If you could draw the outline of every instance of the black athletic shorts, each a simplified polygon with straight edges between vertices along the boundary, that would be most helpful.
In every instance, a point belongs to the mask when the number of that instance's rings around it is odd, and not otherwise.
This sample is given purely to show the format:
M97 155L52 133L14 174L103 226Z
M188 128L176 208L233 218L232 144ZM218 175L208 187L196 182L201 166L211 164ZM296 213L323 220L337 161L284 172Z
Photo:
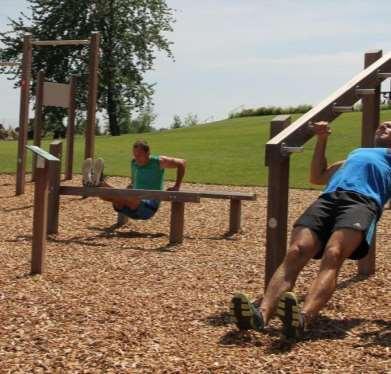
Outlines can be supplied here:
M345 191L340 190L332 193L323 194L310 206L306 210L298 219L295 223L293 227L302 226L307 227L316 233L322 244L322 249L313 257L318 260L323 256L324 248L332 233L337 229L346 228L362 231L364 235L362 242L349 258L351 259L358 260L366 256L370 247L375 231L377 222L381 214L381 209L373 200L355 192Z

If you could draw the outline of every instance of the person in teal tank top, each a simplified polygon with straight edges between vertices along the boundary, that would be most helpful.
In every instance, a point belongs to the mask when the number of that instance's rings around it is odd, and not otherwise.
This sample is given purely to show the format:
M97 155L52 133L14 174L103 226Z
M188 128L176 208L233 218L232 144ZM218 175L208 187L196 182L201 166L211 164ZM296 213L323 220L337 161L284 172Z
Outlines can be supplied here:
M295 222L291 236L291 241L285 257L270 281L264 295L259 295L253 303L246 294L236 293L231 300L231 315L239 329L254 329L261 332L276 312L283 322L283 335L288 338L300 338L311 321L328 302L336 288L338 272L346 258L358 260L366 256L370 247L377 223L383 212L383 207L391 197L391 122L382 123L375 132L374 148L359 148L350 153L346 160L328 165L325 154L327 141L331 131L327 122L317 122L312 127L317 139L311 165L310 179L312 183L326 185L322 194ZM302 307L292 290L299 274L311 258L320 259L319 272L310 286Z
M170 157L161 155L157 156L150 154L150 148L146 141L142 140L138 140L133 144L132 151L133 157L131 163L131 182L126 188L154 190L163 190L164 186L164 172L166 168L173 168L177 169L175 185L167 189L170 191L179 191L185 173L186 163L184 159ZM160 201L156 200L139 199L131 197L127 198L106 198L105 196L104 200L112 202L113 207L116 211L136 220L145 220L151 218L157 211L160 205ZM84 161L83 170L83 185L89 185L110 188L115 188L102 178L103 172L103 159L94 160L88 159Z

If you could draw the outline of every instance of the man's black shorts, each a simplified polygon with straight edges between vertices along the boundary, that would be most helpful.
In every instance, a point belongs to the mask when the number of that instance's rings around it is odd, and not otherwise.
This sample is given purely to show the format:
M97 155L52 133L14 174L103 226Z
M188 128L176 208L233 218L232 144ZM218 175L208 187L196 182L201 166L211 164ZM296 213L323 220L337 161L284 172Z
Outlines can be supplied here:
M336 229L347 228L362 231L364 235L362 242L349 258L356 260L360 259L366 256L370 247L375 231L377 221L381 214L381 210L373 200L355 192L345 191L338 191L321 195L298 219L295 223L294 227L301 226L308 227L316 233L322 244L322 248L313 258L320 259L323 254L325 246L331 235Z

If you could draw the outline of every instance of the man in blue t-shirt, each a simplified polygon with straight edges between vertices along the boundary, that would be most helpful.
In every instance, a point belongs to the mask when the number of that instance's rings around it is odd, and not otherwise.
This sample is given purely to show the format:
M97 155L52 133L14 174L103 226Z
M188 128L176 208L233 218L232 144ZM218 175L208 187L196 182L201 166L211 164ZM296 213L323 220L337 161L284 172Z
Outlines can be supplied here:
M382 123L378 128L375 135L375 148L359 148L350 153L346 160L328 166L325 154L328 137L331 132L327 122L317 122L313 127L317 140L311 165L311 182L315 184L327 184L322 194L295 222L288 251L282 263L274 274L263 297L259 297L254 303L244 294L235 294L231 301L231 314L239 329L253 329L261 331L276 312L283 322L283 335L288 338L299 338L308 324L328 302L336 288L338 273L345 259L360 259L366 256L370 247L377 222L381 215L385 204L391 197L391 122ZM319 272L310 287L301 310L296 296L292 291L299 273L311 258L321 259Z
M127 188L149 190L163 190L164 172L165 168L173 168L177 169L175 185L167 189L170 191L179 191L185 172L186 164L186 160L161 155L155 156L150 154L150 148L147 142L143 140L138 140L133 145L132 150L133 158L131 162L131 182ZM150 219L157 211L160 205L160 201L153 199L140 199L136 197L102 197L102 199L111 202L116 211L125 215L130 218L138 220L143 220ZM88 186L95 186L109 188L115 188L103 179L103 159L99 159L93 160L90 158L84 161L83 168L83 185Z

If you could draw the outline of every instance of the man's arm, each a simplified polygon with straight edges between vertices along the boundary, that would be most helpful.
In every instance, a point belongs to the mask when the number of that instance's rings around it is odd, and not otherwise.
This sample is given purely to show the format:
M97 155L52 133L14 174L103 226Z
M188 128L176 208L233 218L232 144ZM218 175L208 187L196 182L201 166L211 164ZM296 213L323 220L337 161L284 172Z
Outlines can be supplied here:
M327 184L331 176L343 165L344 161L339 161L330 165L327 164L327 160L325 155L328 138L331 132L328 122L321 121L313 124L313 130L317 137L317 141L315 147L314 152L311 163L310 180L311 183L321 185Z
M183 159L167 157L168 156L160 156L160 167L163 168L176 168L177 170L176 181L174 186L169 188L168 189L168 190L173 191L177 191L179 190L185 173L186 165L186 161Z

